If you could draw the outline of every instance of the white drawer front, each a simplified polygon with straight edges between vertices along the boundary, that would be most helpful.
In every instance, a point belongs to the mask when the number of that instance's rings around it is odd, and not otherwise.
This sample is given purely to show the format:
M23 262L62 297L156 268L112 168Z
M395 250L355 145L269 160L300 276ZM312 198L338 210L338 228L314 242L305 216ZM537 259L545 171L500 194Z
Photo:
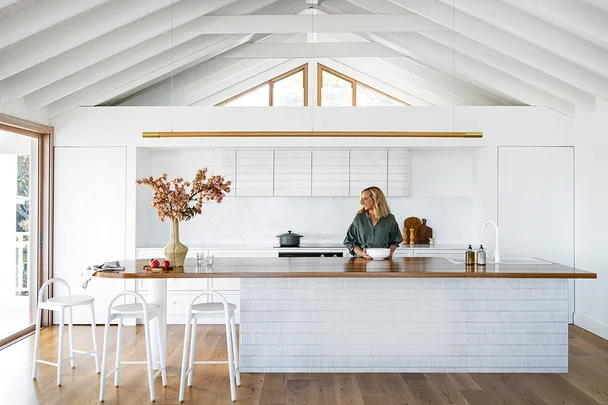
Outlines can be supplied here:
M232 279L217 278L213 279L210 279L210 288L215 290L222 291L240 291L240 279Z

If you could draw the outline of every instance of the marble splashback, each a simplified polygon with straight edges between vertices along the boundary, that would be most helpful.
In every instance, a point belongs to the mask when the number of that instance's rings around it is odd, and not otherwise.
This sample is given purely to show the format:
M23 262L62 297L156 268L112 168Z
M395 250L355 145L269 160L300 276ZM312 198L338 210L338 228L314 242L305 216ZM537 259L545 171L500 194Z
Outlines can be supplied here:
M342 243L347 229L360 206L358 197L240 197L226 199L220 204L210 203L203 206L203 214L180 224L180 239L184 244L227 243L266 243L273 245L278 243L276 236L289 230L304 235L301 243ZM387 200L401 228L406 217L413 216L427 219L429 227L433 228L435 240L439 243L475 243L480 235L475 233L472 226L473 210L474 204L472 198L460 197L392 197ZM166 244L169 233L169 224L160 222L156 217L156 211L143 201L150 201L146 198L138 203L137 246L141 247Z

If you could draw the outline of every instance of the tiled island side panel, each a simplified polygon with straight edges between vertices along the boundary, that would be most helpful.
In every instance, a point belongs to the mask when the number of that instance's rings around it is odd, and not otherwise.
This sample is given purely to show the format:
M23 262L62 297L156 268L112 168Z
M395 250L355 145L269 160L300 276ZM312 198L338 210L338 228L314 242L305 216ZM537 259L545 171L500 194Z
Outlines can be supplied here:
M568 370L567 297L567 281L556 279L468 279L371 278L295 279L243 279L241 283L241 367L243 372L528 372L561 373Z

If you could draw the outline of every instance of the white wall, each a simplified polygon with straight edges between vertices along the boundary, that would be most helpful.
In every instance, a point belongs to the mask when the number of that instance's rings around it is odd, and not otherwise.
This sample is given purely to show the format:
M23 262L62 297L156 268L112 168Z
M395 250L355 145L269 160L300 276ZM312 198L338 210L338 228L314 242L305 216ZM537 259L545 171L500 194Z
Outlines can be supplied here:
M576 280L576 308L575 323L603 337L608 339L608 257L604 254L608 244L608 217L607 213L608 201L608 161L605 154L608 149L608 102L597 99L597 110L593 112L579 110L574 118L575 150L575 262L577 268L598 273L598 280Z

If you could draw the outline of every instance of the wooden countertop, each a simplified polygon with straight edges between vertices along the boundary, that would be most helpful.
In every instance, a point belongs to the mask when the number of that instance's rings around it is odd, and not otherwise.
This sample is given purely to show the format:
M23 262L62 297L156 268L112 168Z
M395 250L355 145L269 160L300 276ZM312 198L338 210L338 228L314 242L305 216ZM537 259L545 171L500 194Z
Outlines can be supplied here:
M597 278L597 274L557 264L489 264L485 266L466 266L462 264L454 264L441 257L418 257L396 258L389 260L374 261L361 258L336 258L332 257L310 258L216 258L213 268L197 268L195 259L187 259L184 267L177 267L172 270L147 271L142 268L149 263L147 259L126 261L122 263L125 267L125 271L98 271L93 276L105 278L313 278L353 277L403 277L426 278L544 278L593 279Z

